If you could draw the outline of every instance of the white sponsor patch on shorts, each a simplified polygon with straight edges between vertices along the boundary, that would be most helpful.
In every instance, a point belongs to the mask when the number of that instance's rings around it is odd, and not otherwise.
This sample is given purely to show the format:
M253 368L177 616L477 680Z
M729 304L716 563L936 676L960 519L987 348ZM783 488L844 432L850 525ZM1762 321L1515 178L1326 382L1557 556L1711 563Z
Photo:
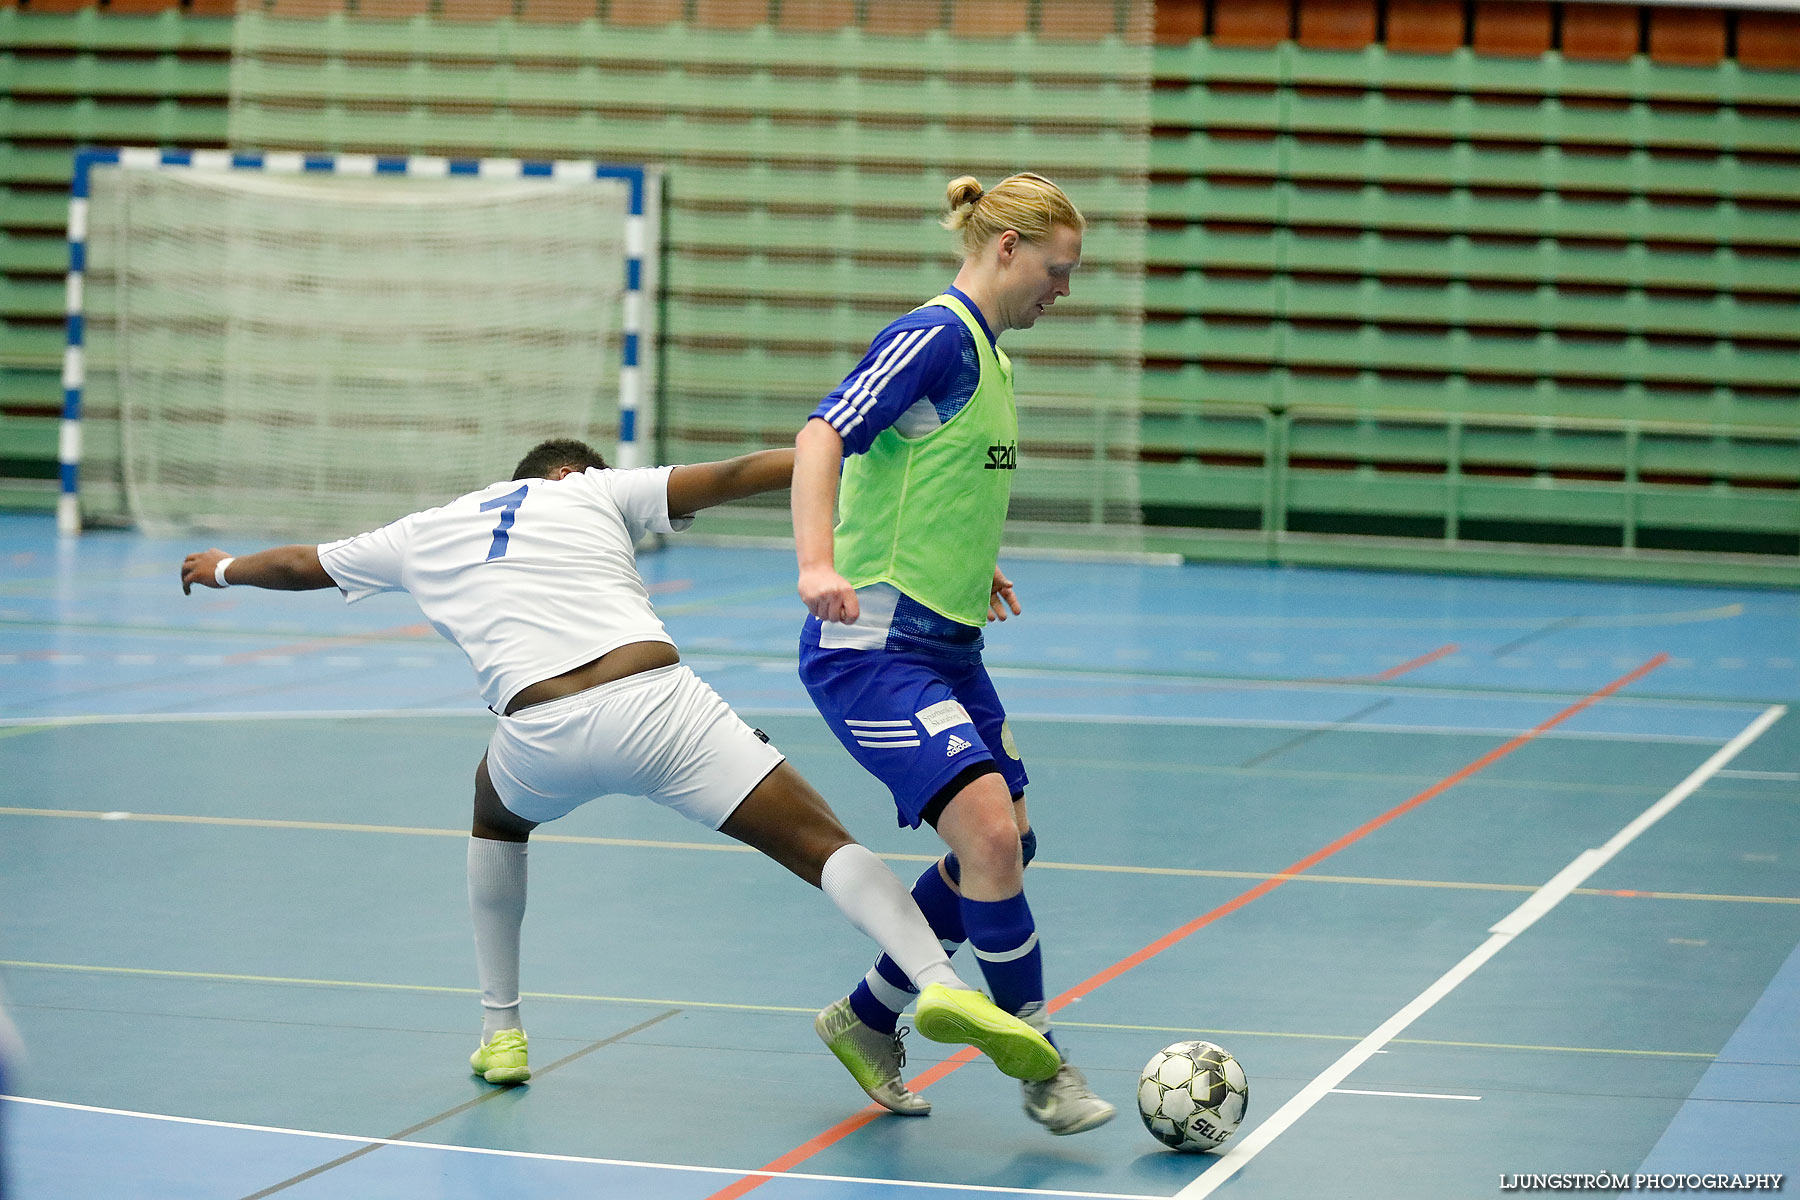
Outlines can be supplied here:
M915 715L928 734L934 736L956 726L973 723L965 708L958 702L952 699L939 702L919 711Z

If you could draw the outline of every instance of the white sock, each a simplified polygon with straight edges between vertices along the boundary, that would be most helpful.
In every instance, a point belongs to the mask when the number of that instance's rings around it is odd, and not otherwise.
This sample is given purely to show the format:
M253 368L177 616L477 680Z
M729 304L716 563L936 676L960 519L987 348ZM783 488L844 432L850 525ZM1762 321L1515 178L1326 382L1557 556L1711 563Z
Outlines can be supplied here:
M519 1015L519 991L520 931L526 905L527 883L527 844L470 837L467 862L468 889L482 999L484 1044L499 1030L522 1028Z
M954 988L968 988L951 967L943 947L925 919L905 884L866 847L852 842L836 850L823 865L820 887L854 926L877 942L919 989L938 982Z

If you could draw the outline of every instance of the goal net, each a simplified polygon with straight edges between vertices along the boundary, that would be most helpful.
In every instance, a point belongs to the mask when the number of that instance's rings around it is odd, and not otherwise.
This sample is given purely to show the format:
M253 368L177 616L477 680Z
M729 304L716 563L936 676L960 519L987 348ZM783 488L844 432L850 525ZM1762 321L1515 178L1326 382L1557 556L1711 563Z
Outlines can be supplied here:
M145 169L99 164L90 173L81 304L83 442L80 507L83 522L129 520L153 535L200 529L254 531L312 539L358 532L504 477L529 446L547 436L592 439L611 458L615 437L635 437L638 329L625 327L648 306L626 303L626 283L642 284L642 268L626 269L631 244L632 181L597 177L593 163L531 177L519 171L387 169L338 170L338 159L293 157L302 169Z

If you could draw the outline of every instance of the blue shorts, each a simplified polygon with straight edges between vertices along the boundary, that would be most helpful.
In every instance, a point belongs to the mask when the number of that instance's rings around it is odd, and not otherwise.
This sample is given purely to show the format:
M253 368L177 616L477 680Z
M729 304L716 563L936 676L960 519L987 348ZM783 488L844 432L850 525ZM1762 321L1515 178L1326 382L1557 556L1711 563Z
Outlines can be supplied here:
M1014 798L1024 795L1028 779L1001 704L979 655L955 659L891 649L824 649L804 638L799 649L799 675L824 719L852 756L892 791L900 825L917 828L936 793L971 766L989 762L1001 774Z

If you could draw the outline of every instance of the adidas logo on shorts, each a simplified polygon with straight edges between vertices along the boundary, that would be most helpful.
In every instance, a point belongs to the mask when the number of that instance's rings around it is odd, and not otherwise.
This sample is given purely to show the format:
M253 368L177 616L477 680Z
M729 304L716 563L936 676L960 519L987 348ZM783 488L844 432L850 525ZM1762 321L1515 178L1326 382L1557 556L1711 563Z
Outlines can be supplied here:
M971 743L958 735L953 734L947 744L946 757L953 757L957 754L971 747Z

